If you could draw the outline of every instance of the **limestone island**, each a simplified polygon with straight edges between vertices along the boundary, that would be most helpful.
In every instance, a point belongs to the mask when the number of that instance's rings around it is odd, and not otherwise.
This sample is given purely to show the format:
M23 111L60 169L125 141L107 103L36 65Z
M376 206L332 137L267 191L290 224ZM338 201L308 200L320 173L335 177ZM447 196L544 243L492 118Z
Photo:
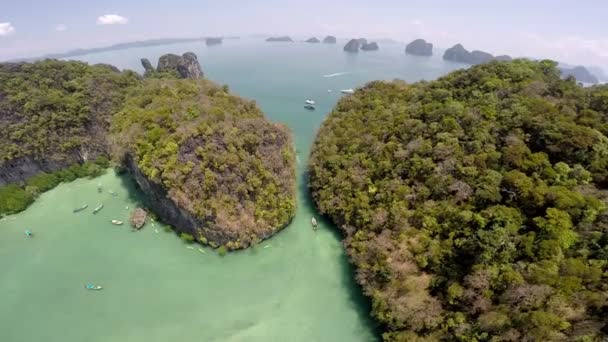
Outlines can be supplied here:
M323 43L330 44L336 44L337 42L337 40L335 36L327 36L323 39Z
M320 43L320 40L318 38L314 37L308 39L304 42L309 43Z
M361 50L366 51L374 51L379 50L379 47L377 43L375 42L368 42L370 43L366 43L361 46Z
M455 71L436 80L411 83L400 81L374 81L342 99L322 123L311 150L309 165L311 195L320 213L329 217L344 234L343 246L356 270L356 279L372 303L371 314L380 326L383 341L605 341L608 337L607 312L608 254L608 93L605 86L580 87L573 78L561 79L555 62L516 59L508 62L493 62Z
M475 50L470 52L464 48L461 44L457 44L452 47L446 50L443 56L443 59L460 63L475 65L476 64L481 64L489 62L493 60L511 60L511 56L503 55L495 58L492 54L479 50Z
M223 43L223 38L221 37L209 37L205 39L205 42L207 46L219 45Z
M427 42L423 39L417 39L407 44L405 51L406 54L414 55L419 56L431 56L433 53L433 44Z
M277 37L270 37L266 39L266 42L293 42L293 40L288 36L279 36Z
M226 86L219 86L205 79L196 55L189 52L181 56L172 54L160 56L156 70L147 59L141 60L147 72L145 78L131 71L121 72L110 66L51 60L34 63L0 64L0 122L3 128L0 132L0 216L24 210L41 193L64 181L70 181L80 177L100 175L109 165L109 159L129 172L146 196L146 204L163 222L172 226L183 238L230 250L244 248L270 237L288 224L295 214L295 157L291 133L286 126L268 121L254 102L232 95ZM139 228L145 220L144 211L136 211L132 223Z
M360 47L360 43L358 39L352 39L344 46L343 50L347 52L355 53L359 52Z

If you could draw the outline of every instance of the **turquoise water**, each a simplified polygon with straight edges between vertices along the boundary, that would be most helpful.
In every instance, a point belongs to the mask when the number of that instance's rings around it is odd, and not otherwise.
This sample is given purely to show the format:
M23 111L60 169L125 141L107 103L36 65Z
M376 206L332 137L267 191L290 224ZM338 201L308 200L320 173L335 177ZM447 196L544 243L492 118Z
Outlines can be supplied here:
M147 224L141 232L131 232L128 227L109 224L112 219L127 221L129 210L143 200L127 176L117 176L112 170L97 179L83 179L60 186L44 194L26 212L0 220L0 295L0 341L249 341L373 341L379 338L368 315L369 307L354 280L354 275L341 247L340 236L328 222L321 220L321 229L314 233L310 226L310 217L316 214L306 189L305 168L310 147L318 126L340 97L340 89L354 88L374 79L403 79L409 81L435 78L462 66L442 61L440 57L424 58L406 56L400 44L381 45L381 51L348 55L342 51L342 45L265 43L253 40L228 40L223 45L209 48L200 43L183 44L123 50L77 57L91 63L105 63L140 71L139 57L147 57L154 63L162 53L192 51L197 54L207 77L219 83L228 84L234 93L256 100L270 119L286 123L293 130L298 156L298 211L293 223L280 233L255 248L221 257L210 249L187 245L158 223ZM317 111L311 112L302 108L307 97L317 101ZM82 286L88 282L103 285L104 291L85 291ZM74 215L72 209L88 203L89 209ZM26 228L32 230L36 236L29 240L23 233ZM93 215L92 211L100 203L106 204L100 213ZM102 193L95 191L99 182L105 187ZM108 190L119 192L117 197L109 195Z

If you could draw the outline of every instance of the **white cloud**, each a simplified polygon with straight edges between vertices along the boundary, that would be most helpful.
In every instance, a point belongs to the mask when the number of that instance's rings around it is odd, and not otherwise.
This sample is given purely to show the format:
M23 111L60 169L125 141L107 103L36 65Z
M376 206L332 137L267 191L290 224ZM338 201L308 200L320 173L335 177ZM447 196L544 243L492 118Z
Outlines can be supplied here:
M100 25L126 24L128 21L128 19L119 15L115 14L107 14L101 16L97 18L97 24Z
M0 23L0 36L6 36L11 34L15 32L16 30L14 26L9 22L4 22L6 23Z
M63 24L60 24L55 27L55 30L60 32L63 31L67 30L67 26Z

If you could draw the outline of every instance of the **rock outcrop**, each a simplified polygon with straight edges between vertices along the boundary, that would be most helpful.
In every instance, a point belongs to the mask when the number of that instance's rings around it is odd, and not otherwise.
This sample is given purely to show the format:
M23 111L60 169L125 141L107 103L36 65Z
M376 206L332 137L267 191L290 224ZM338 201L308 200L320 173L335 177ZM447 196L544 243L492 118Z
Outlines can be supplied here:
M433 44L427 42L423 39L417 39L407 44L405 51L406 54L408 54L420 56L430 56L434 53L432 53L433 48Z
M352 39L344 46L343 50L347 52L355 53L359 51L360 47L360 43L358 39Z
M135 209L130 218L130 223L133 229L140 230L145 224L146 219L147 217L147 213L144 209L140 208L136 208L138 209Z
M358 41L360 46L365 46L363 45L367 44L367 39L363 38L359 38Z
M223 43L223 38L219 37L210 37L205 39L205 42L207 46L219 45Z
M265 40L268 42L293 42L293 40L288 36L280 36L278 37L270 37Z
M374 51L379 50L379 47L377 43L375 42L369 42L371 43L367 43L361 46L361 50L368 51Z
M498 59L491 54L483 51L477 50L470 52L464 48L461 44L457 44L454 46L446 50L442 59L472 65L486 63ZM510 56L502 55L504 56L499 56L501 60L510 60Z
M336 44L337 42L337 40L335 36L328 36L323 39L323 43L330 44Z
M144 69L144 76L147 76L155 72L155 70L150 61L146 58L141 58L141 63Z
M593 84L597 84L599 81L597 77L595 76L584 67L582 66L577 66L573 68L560 68L562 76L566 77L573 76L577 81L585 83Z
M312 37L308 39L304 42L309 43L320 43L320 40L315 37Z
M187 78L196 79L204 77L202 71L196 55L191 52L187 52L180 56L173 54L167 54L160 57L158 63L156 72L176 71L181 78Z

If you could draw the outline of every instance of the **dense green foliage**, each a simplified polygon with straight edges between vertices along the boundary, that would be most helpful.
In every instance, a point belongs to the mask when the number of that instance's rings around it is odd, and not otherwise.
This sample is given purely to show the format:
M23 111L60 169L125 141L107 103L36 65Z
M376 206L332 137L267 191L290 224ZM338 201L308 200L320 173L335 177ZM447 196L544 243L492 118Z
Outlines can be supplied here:
M94 162L86 162L83 164L76 164L68 168L52 173L41 173L27 180L24 185L12 184L4 186L0 186L0 217L20 212L26 209L40 194L53 188L63 182L71 182L78 178L99 176L106 170L109 165L109 161L101 157Z
M167 189L168 195L179 207L188 211L204 223L202 227L197 227L197 240L204 242L209 231L222 231L223 235L228 237L226 248L233 249L246 247L286 225L295 214L295 172L293 148L290 133L285 126L268 122L254 103L229 94L227 87L219 87L206 80L177 80L163 77L147 79L144 86L134 90L122 111L115 116L113 123L113 150L118 159L131 156L146 177Z
M608 215L606 211L608 176L608 87L579 88L573 79L561 80L554 62L517 60L512 62L494 62L455 72L436 81L408 85L400 81L372 83L341 100L320 129L312 151L310 165L310 188L321 212L330 216L344 231L346 248L357 269L357 279L373 302L372 314L386 328L385 341L598 341L608 338Z
M36 63L0 64L0 142L0 164L24 156L30 156L36 159L43 158L62 158L66 153L79 149L100 151L99 143L107 129L110 116L120 105L124 99L126 89L139 83L139 76L133 72L121 73L109 66L103 65L90 66L80 62L65 62L53 60L48 60Z

